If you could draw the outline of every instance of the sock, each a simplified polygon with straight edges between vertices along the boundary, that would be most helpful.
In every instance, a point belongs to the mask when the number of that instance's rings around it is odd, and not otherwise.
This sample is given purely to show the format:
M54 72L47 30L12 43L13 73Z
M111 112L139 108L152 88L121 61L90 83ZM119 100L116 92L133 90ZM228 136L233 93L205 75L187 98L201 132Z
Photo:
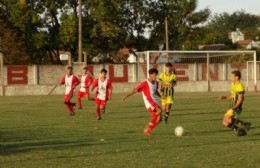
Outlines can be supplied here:
M233 119L235 124L239 124L244 125L246 123L241 120L235 118Z
M150 129L150 131L156 127L160 122L161 120L160 121L161 116L159 115L153 115L150 121L146 127Z
M96 115L97 117L101 117L100 110L101 109L96 109Z
M77 103L67 102L65 103L71 106L75 106L76 104Z
M74 113L72 105L69 103L65 103L67 108L68 109L70 113Z
M169 116L169 112L165 112L165 117L168 118Z
M78 107L81 108L82 108L82 105L81 98L78 98Z
M237 131L239 127L236 125L235 120L234 118L233 118L231 123L226 127L228 127L235 131Z

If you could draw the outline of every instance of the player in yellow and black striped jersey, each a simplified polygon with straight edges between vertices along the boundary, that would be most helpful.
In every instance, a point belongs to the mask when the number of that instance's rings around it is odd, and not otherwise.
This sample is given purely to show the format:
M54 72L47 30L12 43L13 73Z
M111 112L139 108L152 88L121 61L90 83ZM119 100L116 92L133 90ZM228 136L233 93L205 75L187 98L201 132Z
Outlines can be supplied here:
M165 72L160 74L159 79L159 92L161 96L161 99L162 109L165 113L165 115L164 119L165 123L167 123L169 116L170 110L173 103L174 93L174 87L177 83L176 80L176 76L173 72L173 66L171 63L167 63L165 66Z
M225 114L223 120L223 125L224 125L236 131L238 136L242 136L247 134L247 130L249 130L251 123L242 121L237 118L238 116L242 111L242 106L244 99L244 94L245 90L243 85L240 81L241 75L240 71L233 71L231 77L231 81L232 81L230 89L231 89L231 94L228 96L221 96L221 99L226 99L231 100L231 107Z

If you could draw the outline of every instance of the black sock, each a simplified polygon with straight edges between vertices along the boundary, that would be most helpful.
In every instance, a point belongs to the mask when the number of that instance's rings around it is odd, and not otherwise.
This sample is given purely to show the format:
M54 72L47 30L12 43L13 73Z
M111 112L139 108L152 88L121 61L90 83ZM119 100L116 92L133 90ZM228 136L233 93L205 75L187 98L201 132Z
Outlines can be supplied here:
M237 131L239 127L236 125L236 121L233 117L232 121L227 127L231 128L233 130Z
M246 123L241 120L237 119L233 118L235 119L233 119L235 124L239 124L244 125Z

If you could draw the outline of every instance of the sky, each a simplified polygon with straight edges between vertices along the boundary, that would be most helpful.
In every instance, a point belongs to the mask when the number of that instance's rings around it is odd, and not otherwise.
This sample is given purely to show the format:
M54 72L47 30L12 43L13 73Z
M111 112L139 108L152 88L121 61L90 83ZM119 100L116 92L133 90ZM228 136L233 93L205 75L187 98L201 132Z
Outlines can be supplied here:
M260 0L198 0L198 9L203 9L207 7L212 11L212 15L214 13L224 13L222 12L232 13L236 11L244 10L248 13L259 15L260 15Z

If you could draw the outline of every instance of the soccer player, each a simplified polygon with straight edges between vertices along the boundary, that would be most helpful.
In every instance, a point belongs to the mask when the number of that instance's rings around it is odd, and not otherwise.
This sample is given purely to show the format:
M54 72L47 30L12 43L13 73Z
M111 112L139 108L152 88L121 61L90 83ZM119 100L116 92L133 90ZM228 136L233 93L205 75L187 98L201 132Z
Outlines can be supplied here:
M81 98L87 98L85 99L89 100L89 88L91 85L93 81L93 80L92 76L88 73L88 68L86 67L84 67L82 71L81 81L81 85L78 91L77 99L78 101L78 109L82 109L82 105Z
M243 136L247 134L247 131L250 127L251 123L242 121L237 118L238 116L242 111L242 106L244 99L244 94L245 90L243 85L240 81L241 76L241 72L236 70L237 71L233 71L231 75L231 82L232 80L231 87L231 94L227 96L220 96L221 100L224 99L231 100L231 109L228 110L225 114L223 120L223 125L230 128L236 132L238 136Z
M69 111L71 116L74 116L75 114L74 107L75 109L76 103L73 103L70 101L73 96L73 93L75 88L79 83L79 82L78 78L74 75L73 74L73 69L70 65L69 67L67 67L66 75L62 77L61 82L60 80L60 85L65 85L65 91L64 102L66 106Z
M149 78L139 84L135 89L123 98L123 100L126 100L128 97L133 95L138 92L142 92L143 96L144 103L148 111L151 115L150 121L146 127L144 131L144 134L147 136L151 136L152 130L160 123L161 119L161 110L157 97L157 96L161 97L160 96L158 92L158 83L156 80L156 78L158 74L158 70L153 68L149 70Z
M167 122L170 114L170 110L173 103L174 93L174 85L175 87L177 83L176 80L176 76L173 72L173 65L170 63L166 63L165 68L165 72L160 74L159 79L159 90L161 97L161 101L162 109L165 113L165 115L164 120L166 124Z
M95 103L96 111L97 120L101 120L101 115L100 111L102 111L103 114L105 114L105 110L106 104L108 100L111 100L112 90L113 89L111 81L106 77L107 73L107 71L106 69L102 69L100 72L100 77L94 80L92 86L92 91L97 87L95 99Z

